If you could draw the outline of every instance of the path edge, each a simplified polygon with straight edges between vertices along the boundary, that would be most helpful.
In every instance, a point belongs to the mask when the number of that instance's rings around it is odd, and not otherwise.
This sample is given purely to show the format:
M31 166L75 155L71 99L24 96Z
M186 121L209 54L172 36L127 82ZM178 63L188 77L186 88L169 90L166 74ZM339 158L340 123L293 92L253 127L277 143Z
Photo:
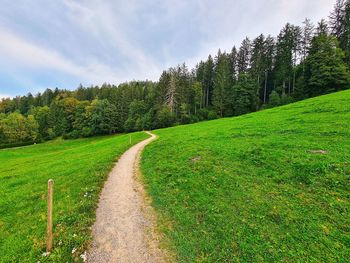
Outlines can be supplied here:
M155 258L161 262L176 262L174 254L170 252L167 248L167 240L165 236L158 228L158 215L155 209L152 205L152 198L148 193L144 178L144 175L141 170L141 165L142 155L146 146L157 140L160 137L148 131L144 131L154 138L146 144L143 148L139 150L136 156L134 164L134 180L135 186L140 197L141 203L141 210L145 218L150 224L144 229L145 238L145 242Z

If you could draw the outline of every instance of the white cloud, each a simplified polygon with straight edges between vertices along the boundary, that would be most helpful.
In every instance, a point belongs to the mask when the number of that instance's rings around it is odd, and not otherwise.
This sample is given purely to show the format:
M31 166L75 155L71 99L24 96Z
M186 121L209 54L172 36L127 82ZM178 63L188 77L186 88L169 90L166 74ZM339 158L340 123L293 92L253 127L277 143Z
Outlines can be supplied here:
M136 79L144 79L157 80L164 69L185 62L191 68L202 59L206 59L209 54L215 55L218 49L230 51L233 45L239 46L245 36L254 37L261 33L275 35L287 21L299 25L306 16L315 22L328 15L335 0L291 0L220 0L216 1L206 0L171 0L167 1L155 0L104 1L86 0L76 1L72 0L54 1L48 4L43 0L38 0L30 4L24 0L14 3L9 3L8 8L0 11L0 66L6 68L0 71L0 88L6 87L1 92L11 94L41 91L48 86L58 86L62 88L73 88L80 83L87 85L106 82L115 83Z
M131 1L115 4L108 2L85 1L80 3L69 1L64 1L71 14L70 17L73 23L80 26L81 30L85 31L86 33L94 35L96 39L107 42L110 48L107 52L115 52L126 58L128 67L121 70L123 77L119 76L124 82L126 77L133 79L157 79L162 68L154 57L148 56L141 46L131 40L131 36L138 33L135 29L131 27L132 19L136 19L132 14L137 14L136 10L139 3L136 1ZM142 30L140 27L136 30Z
M78 80L77 83L86 83L86 85L95 84L101 84L105 82L117 83L138 78L143 79L141 78L155 79L159 72L156 66L150 64L147 66L146 64L148 60L142 53L135 50L133 53L130 47L126 48L129 44L126 42L119 45L125 47L124 52L129 51L133 58L137 63L137 67L132 68L128 73L121 69L105 64L101 61L93 57L89 57L84 64L78 64L69 58L59 53L58 51L45 48L35 43L31 42L1 28L0 29L0 57L3 59L7 58L13 64L17 64L30 69L37 69L45 71L49 70L53 70L72 75ZM18 79L25 83L22 77L18 75ZM152 74L147 75L147 72L151 72ZM138 74L134 75L135 70Z
M52 69L67 73L86 80L99 82L107 79L116 80L116 76L112 73L112 69L95 61L93 61L86 65L78 65L66 57L65 57L56 51L41 47L38 45L30 42L5 30L0 28L0 54L2 58L7 57L10 61L19 63L23 66L31 68Z

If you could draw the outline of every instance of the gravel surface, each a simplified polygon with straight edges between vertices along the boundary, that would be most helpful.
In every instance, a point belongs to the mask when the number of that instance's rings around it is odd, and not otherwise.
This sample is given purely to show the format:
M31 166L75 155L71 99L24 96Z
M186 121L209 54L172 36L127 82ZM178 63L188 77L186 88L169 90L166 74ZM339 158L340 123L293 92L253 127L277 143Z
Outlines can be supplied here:
M159 248L158 240L154 230L154 224L146 212L151 209L145 200L145 193L142 184L137 180L138 166L141 152L146 145L156 138L153 134L149 133L152 137L141 142L132 147L124 153L110 173L102 191L96 213L96 221L93 227L93 242L87 254L87 262L164 262L164 257L162 252Z

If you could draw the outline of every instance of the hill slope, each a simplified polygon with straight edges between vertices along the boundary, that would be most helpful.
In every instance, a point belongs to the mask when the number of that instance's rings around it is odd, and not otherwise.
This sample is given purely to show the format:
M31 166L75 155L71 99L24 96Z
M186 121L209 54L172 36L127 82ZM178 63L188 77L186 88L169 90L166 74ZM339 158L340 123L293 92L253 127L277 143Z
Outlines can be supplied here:
M117 135L65 141L57 140L41 144L14 149L0 149L0 262L72 262L72 258L79 259L91 237L90 230L95 218L95 210L101 188L108 173L117 157L130 147L129 140L129 135ZM41 255L45 250L47 181L50 177L54 180L54 250L48 259ZM150 136L142 132L132 134L132 143L134 144Z
M160 138L146 148L142 160L142 168L147 186L160 219L160 229L164 232L169 245L174 251L178 260L182 262L202 261L206 262L263 262L293 262L297 261L322 262L345 262L350 256L350 119L350 90L298 102L281 107L242 116L154 131Z

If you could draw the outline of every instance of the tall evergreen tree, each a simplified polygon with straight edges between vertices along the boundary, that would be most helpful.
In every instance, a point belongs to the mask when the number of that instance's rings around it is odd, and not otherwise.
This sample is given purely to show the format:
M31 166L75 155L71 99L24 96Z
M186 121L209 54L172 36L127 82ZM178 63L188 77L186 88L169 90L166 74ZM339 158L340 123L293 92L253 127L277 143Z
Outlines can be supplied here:
M256 93L256 85L255 81L251 78L249 74L244 74L240 75L238 80L234 86L233 87L234 109L234 113L235 115L239 115L254 111L257 109L258 101L258 97Z
M329 33L329 29L327 21L325 19L321 19L320 23L319 21L316 28L316 34L317 36L324 35L325 35Z
M350 66L350 0L337 0L333 10L330 15L330 29L333 35L335 35L339 41L339 46L345 51L347 64Z
M339 90L349 88L349 69L343 60L344 58L344 51L339 48L337 39L335 37L325 34L321 34L313 39L310 54L306 60L306 74L305 79L308 89L304 91L310 96L314 96Z
M165 100L165 105L167 105L173 114L174 113L175 113L178 101L177 102L178 93L177 95L176 78L177 78L175 69L171 69L170 72L170 79L169 84L166 95Z
M247 36L242 42L241 46L238 53L237 60L237 70L239 75L247 73L250 66L251 47L251 42L249 38Z
M308 54L311 44L312 39L314 34L314 26L310 20L306 18L303 23L301 38L301 62L303 62L306 58Z
M271 35L267 36L264 45L264 87L262 96L262 100L264 104L267 102L267 94L269 94L269 87L268 89L269 80L272 80L272 73L274 65L275 51L275 40Z
M294 59L294 53L297 45L296 30L295 26L291 25L292 24L287 23L278 36L277 40L276 53L275 75L277 84L282 86L281 90L284 95L286 92L290 95L292 90L292 86Z
M200 61L199 64L196 65L195 71L196 81L200 82L202 90L201 105L204 106L206 105L206 99L205 95L206 93L204 81L205 67L205 63L202 61Z
M230 104L232 96L232 81L230 67L230 63L229 56L225 53L221 53L219 49L216 59L215 76L214 80L213 103L214 106L220 115L221 117L228 113L228 115L231 109Z
M207 107L211 105L212 105L212 94L214 83L214 62L211 56L210 54L205 64L204 75L203 87L205 91L205 106Z
M263 81L265 73L266 69L265 52L265 38L263 34L262 34L255 39L254 39L252 44L251 59L250 63L251 67L250 72L251 76L256 80L256 88L258 94L261 89L262 85L262 79Z
M237 79L237 67L238 53L236 48L235 45L232 49L230 55L229 53L230 67L230 72L233 84Z

